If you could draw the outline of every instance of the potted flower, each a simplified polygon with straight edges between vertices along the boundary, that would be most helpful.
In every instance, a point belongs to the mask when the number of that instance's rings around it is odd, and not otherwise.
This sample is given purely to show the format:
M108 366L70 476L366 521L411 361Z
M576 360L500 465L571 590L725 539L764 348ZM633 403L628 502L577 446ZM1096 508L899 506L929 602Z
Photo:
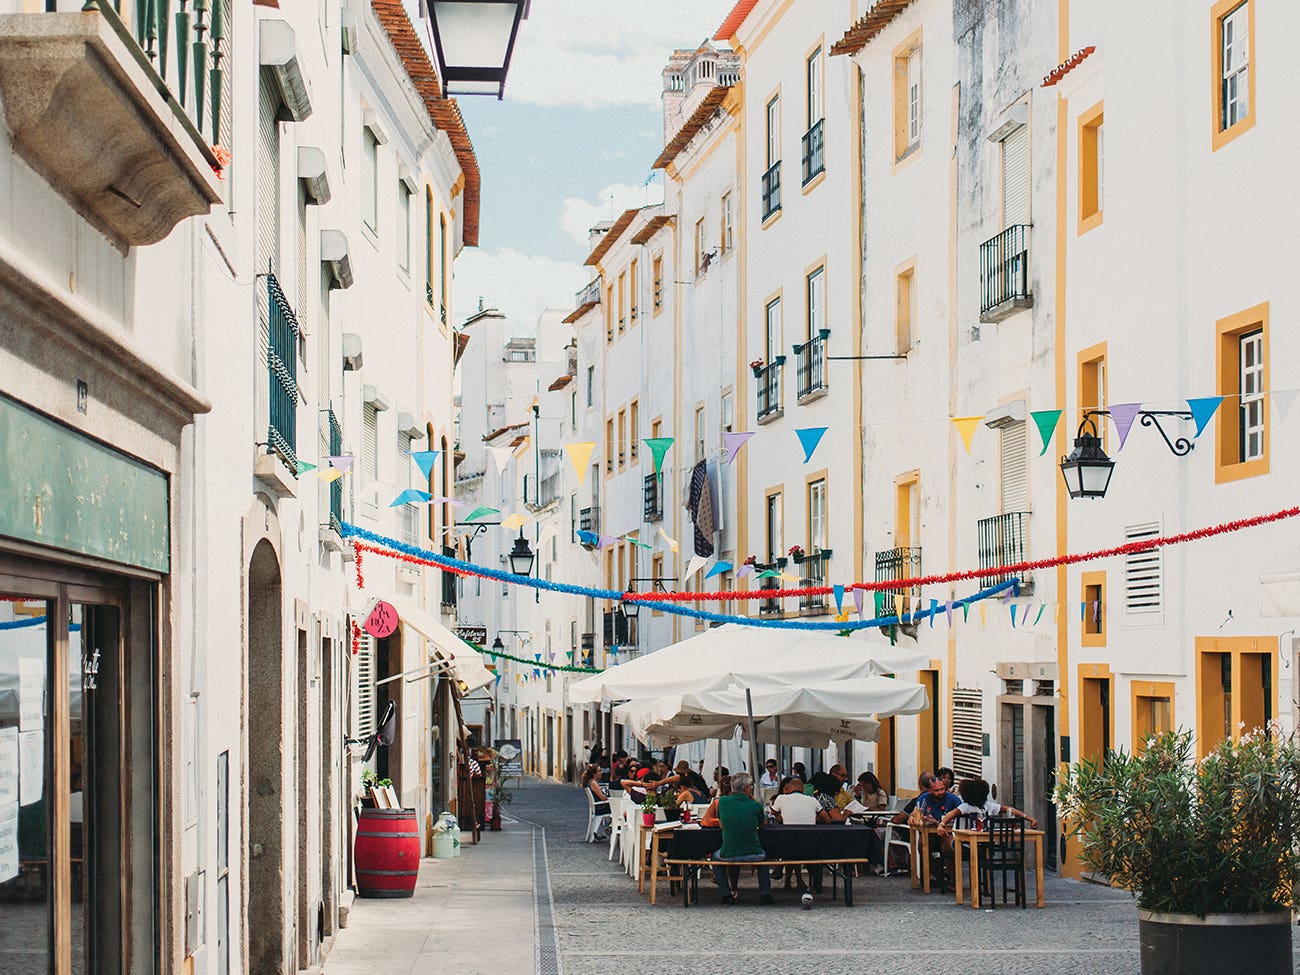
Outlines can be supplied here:
M749 555L744 560L743 564L749 566L753 566L757 565L757 557L754 555Z
M643 825L648 828L653 827L655 820L656 811L658 804L657 797L649 793L641 804L642 818Z
M1143 975L1186 975L1242 969L1255 973L1292 972L1291 917L1293 886L1300 875L1300 743L1270 728L1224 742L1197 762L1190 732L1171 732L1150 739L1142 754L1109 753L1103 763L1083 762L1072 766L1056 791L1056 800L1082 844L1080 858L1089 868L1136 894Z
M795 563L799 564L803 562L805 553L803 548L800 545L796 544L789 548L788 553Z
M748 363L756 378L757 378L765 367L765 362L763 358L758 358Z

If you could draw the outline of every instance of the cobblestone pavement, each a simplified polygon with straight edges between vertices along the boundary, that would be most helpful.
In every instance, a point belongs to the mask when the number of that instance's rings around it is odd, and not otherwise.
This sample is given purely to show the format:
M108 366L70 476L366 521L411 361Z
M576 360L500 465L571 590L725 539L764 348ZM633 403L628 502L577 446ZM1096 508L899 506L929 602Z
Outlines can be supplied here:
M544 828L563 975L692 975L879 972L891 975L967 971L981 975L1101 972L1138 972L1137 920L1132 898L1123 892L1047 874L1044 910L1007 908L977 911L956 906L951 895L913 891L906 877L864 877L854 881L855 907L851 909L823 894L810 912L801 909L797 893L776 889L776 906L759 907L753 875L742 877L742 901L735 908L717 904L711 883L701 879L701 903L686 911L661 885L659 903L653 908L616 862L607 862L607 844L583 844L587 805L577 788L529 780L517 791L508 815Z

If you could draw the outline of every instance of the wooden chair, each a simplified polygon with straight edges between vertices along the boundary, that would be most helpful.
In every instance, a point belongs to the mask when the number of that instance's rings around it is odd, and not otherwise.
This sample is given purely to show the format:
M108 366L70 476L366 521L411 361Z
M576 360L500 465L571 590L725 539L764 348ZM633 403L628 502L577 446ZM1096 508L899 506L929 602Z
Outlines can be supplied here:
M1001 873L1003 902L1007 903L1008 875L1014 879L1015 904L1023 908L1027 908L1027 895L1025 845L1025 821L1018 817L993 817L986 820L989 839L981 844L979 855L979 880L981 901L991 908L995 907L996 899L993 879L995 873Z

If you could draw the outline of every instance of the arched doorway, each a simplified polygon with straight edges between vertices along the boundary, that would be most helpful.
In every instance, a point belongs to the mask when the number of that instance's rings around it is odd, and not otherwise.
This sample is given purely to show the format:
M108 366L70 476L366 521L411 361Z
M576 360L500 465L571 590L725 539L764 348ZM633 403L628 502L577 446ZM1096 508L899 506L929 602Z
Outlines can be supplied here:
M247 824L249 865L247 922L249 971L263 973L286 972L286 929L288 922L285 910L285 799L283 713L284 669L282 586L279 560L270 542L264 539L256 544L249 564L247 621L248 629L248 692L247 696L248 760Z

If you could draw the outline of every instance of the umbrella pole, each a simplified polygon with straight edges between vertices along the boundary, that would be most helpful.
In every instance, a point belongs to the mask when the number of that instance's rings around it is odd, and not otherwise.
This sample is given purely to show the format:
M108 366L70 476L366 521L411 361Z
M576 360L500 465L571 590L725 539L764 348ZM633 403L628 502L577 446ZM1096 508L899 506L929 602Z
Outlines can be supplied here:
M783 760L781 726L780 715L775 715L774 721L777 757L778 766L783 766ZM779 768L777 774L781 774L783 770Z
M746 703L748 727L750 746L751 774L755 774L758 767L756 734L752 703L752 697L750 689L746 687ZM757 777L754 783L757 787Z

